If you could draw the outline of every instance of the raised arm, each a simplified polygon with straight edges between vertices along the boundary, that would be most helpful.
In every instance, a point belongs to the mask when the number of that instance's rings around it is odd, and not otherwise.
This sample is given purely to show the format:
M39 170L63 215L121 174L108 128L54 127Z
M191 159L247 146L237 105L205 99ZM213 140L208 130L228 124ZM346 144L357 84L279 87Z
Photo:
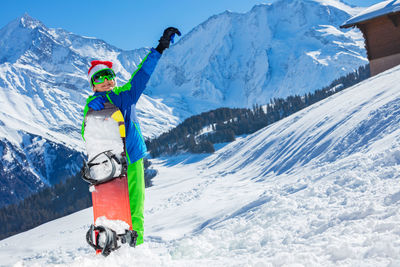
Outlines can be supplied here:
M174 43L173 42L175 34L181 35L178 29L172 27L168 27L164 32L161 38L160 38L158 46L150 51L139 65L136 71L132 75L129 81L124 85L113 89L114 96L111 94L109 95L111 99L118 106L118 104L127 105L136 104L139 98L146 87L147 83L157 64L163 52L166 48L169 48L170 42ZM117 102L121 101L121 103Z
M132 75L129 81L124 85L120 87L114 87L113 91L115 95L111 94L110 95L112 101L119 102L122 97L124 102L129 102L129 104L135 104L146 87L146 85L158 62L161 56L161 54L153 48L146 56ZM119 103L114 103L118 106Z

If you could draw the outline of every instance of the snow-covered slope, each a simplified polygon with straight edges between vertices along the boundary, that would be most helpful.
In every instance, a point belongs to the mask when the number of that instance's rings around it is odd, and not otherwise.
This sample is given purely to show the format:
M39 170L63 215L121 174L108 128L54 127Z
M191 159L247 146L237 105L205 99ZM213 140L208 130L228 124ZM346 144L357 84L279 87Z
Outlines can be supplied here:
M147 189L145 213L145 244L135 249L125 247L108 257L95 256L84 240L84 235L92 219L91 208L77 213L43 225L30 231L11 237L0 242L0 256L2 264L8 265L18 262L17 266L29 266L61 263L70 266L192 266L398 266L400 262L400 208L400 86L398 82L400 67L396 67L356 85L253 134L221 147L213 155L185 156L157 159L154 163L160 174L154 180L154 186Z
M269 103L271 98L311 92L326 86L335 79L355 70L358 66L367 64L363 38L358 30L343 31L339 27L345 21L361 9L352 8L337 0L280 0L270 4L258 5L245 14L227 12L211 17L207 21L196 27L171 49L167 51L152 77L149 84L149 94L153 96L162 96L165 103L190 113L198 114L209 109L223 106L238 107L251 107L254 103L263 104Z

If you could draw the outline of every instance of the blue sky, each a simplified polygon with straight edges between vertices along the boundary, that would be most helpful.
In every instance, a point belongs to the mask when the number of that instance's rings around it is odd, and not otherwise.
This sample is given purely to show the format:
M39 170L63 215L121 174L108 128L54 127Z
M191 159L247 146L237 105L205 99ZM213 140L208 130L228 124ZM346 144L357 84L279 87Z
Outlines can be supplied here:
M87 0L3 0L0 12L0 29L8 23L26 13L43 22L48 28L62 28L80 35L99 38L119 48L128 50L148 46L155 46L164 28L168 26L176 26L185 34L212 15L228 10L235 12L247 12L256 4L273 2L273 0L175 0ZM360 6L368 6L382 1L379 0L344 0L350 4Z

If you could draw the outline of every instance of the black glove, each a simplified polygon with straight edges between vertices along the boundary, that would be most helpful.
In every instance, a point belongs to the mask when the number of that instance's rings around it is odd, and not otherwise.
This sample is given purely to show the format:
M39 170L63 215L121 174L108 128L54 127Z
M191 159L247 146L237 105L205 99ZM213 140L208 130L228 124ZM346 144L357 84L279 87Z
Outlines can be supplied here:
M159 43L157 47L155 48L161 55L165 49L168 48L169 48L171 40L173 43L173 39L176 33L179 36L181 36L181 34L179 30L177 28L173 27L167 27L169 28L165 29L163 34L159 41Z

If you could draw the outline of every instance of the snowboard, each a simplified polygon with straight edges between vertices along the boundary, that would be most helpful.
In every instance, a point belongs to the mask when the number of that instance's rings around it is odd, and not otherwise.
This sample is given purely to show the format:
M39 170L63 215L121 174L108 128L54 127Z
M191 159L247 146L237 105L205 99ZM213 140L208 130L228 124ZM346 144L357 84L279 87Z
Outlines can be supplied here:
M124 230L132 230L132 224L129 199L129 194L126 170L127 166L125 158L125 128L123 116L120 110L114 105L110 103L104 103L104 109L97 111L90 108L85 117L84 126L84 136L88 159L83 177L83 179L91 184L90 189L92 197L94 223L94 227L106 227L111 229L115 236L124 234ZM101 253L107 256L110 251L103 252L97 247L99 231L93 231L91 226L94 236L92 237L87 235L87 239L89 238L95 246L89 244L96 249L97 254Z

